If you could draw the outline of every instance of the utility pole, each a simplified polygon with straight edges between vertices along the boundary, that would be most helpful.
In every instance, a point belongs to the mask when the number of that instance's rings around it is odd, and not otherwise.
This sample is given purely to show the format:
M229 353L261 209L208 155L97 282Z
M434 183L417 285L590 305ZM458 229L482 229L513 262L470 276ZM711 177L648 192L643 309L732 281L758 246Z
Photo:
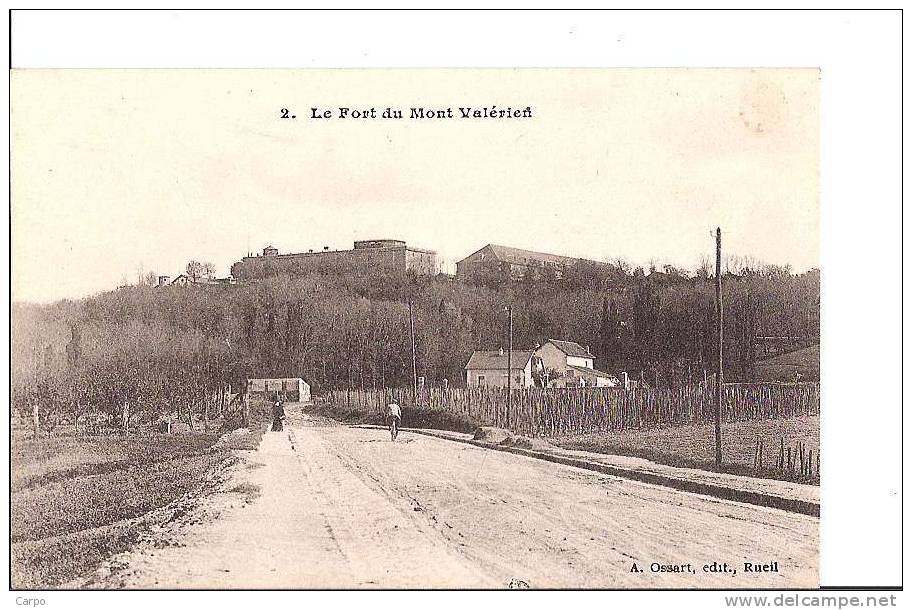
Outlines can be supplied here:
M715 411L714 415L715 433L715 459L716 465L722 465L721 430L722 398L723 386L723 312L721 266L721 229L717 227L716 236L716 279L715 283L717 336L718 340L717 348L718 354L715 396Z
M509 428L510 422L509 420L512 406L512 362L513 340L513 314L512 305L507 305L506 309L508 313L509 323L508 354L508 382L507 386L508 392L507 410L505 420L505 426Z
M415 339L413 315L413 308L411 298L408 302L409 316L409 321L410 337L412 357L412 373L414 405L417 407L418 403L417 376Z

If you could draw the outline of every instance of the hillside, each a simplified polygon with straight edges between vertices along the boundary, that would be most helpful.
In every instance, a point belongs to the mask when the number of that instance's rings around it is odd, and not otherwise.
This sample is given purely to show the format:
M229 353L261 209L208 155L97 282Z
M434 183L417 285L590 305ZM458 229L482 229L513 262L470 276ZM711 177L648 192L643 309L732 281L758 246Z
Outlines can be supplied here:
M14 351L13 390L14 408L26 408L35 401L49 408L95 405L118 410L126 403L154 413L164 409L199 408L211 394L236 391L247 377L303 377L317 393L340 387L403 387L411 384L411 354L408 301L413 307L417 372L431 386L464 384L464 366L474 349L497 349L508 342L507 302L513 306L513 345L523 349L556 337L592 346L602 370L640 372L651 384L666 387L703 379L703 370L714 360L714 287L711 279L680 276L652 282L641 274L629 274L609 286L582 276L574 281L486 281L484 285L421 277L404 279L375 274L368 277L314 274L302 277L279 276L232 285L169 287L129 286L85 299L43 306L17 305L13 310L12 340ZM727 277L725 284L725 339L726 379L747 380L754 364L752 338L769 328L814 342L819 336L819 273L796 275ZM786 370L790 361L774 359Z
M756 380L761 381L796 381L796 371L800 376L800 381L820 381L820 348L819 343L811 346L775 356L771 358L759 361L756 365Z

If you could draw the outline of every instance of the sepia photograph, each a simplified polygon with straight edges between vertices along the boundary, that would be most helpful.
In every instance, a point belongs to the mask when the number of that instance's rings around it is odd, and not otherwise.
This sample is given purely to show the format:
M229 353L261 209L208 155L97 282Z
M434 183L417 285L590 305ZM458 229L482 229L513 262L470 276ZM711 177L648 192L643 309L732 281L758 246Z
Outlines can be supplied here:
M782 589L819 587L821 452L820 71L816 69L551 69L13 70L11 74L11 229L10 588L17 589Z

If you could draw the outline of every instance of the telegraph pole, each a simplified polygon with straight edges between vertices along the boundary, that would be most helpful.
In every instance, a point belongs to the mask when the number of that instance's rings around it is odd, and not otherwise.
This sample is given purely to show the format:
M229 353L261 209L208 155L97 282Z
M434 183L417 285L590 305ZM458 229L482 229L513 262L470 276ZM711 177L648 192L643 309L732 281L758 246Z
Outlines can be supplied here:
M721 430L722 400L723 384L723 311L721 265L721 229L717 227L716 236L716 276L715 280L716 308L717 337L718 341L717 348L718 356L716 376L714 421L715 427L715 459L716 465L722 465Z
M418 405L417 373L416 360L416 353L414 327L413 314L413 308L411 298L408 302L409 316L409 321L410 337L412 357L412 373L414 405L416 408Z
M508 401L506 417L505 419L506 427L509 427L509 421L512 405L512 362L513 340L513 316L512 305L507 305L506 308L508 313L509 323L508 356L508 382L507 386L508 392Z

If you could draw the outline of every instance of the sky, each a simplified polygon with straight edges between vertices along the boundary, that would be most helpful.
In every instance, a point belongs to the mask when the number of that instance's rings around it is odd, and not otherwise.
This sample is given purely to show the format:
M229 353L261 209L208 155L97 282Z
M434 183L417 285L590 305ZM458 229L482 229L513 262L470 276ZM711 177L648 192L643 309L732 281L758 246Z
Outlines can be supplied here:
M214 262L220 276L245 254L273 244L282 252L351 248L355 239L394 238L438 252L445 271L454 271L454 262L491 243L605 261L623 258L636 266L653 261L691 268L714 253L714 227L723 228L723 251L801 270L819 266L819 72L815 70L670 69L348 70L18 70L12 72L12 299L40 302L81 297L135 281L139 271L177 276L191 259ZM410 107L439 108L490 107L532 108L532 119L408 119ZM337 118L340 109L403 109L405 120ZM333 111L330 119L312 119L312 108Z

